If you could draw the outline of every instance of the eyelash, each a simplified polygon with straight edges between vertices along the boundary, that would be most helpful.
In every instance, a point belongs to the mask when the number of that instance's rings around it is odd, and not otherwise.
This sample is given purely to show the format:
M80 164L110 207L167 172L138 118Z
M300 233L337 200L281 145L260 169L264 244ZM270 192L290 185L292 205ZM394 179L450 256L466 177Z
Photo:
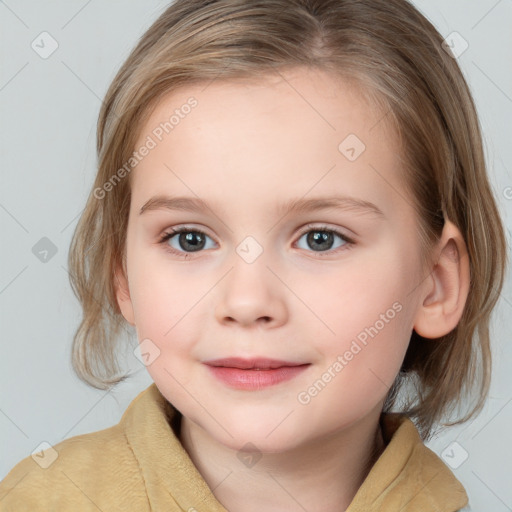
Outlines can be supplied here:
M324 232L331 233L340 237L345 243L341 248L327 251L309 251L321 256L326 255L336 254L339 252L349 250L355 245L355 241L339 231L327 226L313 226L309 225L298 235L298 241L304 235L310 232ZM157 242L163 245L170 239L176 235L184 232L188 233L191 232L200 234L211 238L202 230L185 226L177 228L171 228L171 232L164 232ZM178 251L167 245L163 249L172 254L185 259L191 257L195 252L188 252ZM195 251L199 253L203 251Z

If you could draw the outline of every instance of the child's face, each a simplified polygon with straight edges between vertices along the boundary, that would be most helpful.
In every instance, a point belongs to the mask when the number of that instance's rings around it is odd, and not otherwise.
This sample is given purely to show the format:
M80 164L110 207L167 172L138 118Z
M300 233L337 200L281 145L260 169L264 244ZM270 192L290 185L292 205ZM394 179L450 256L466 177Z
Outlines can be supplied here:
M162 393L179 411L217 440L237 450L249 441L263 451L285 450L377 415L403 361L421 300L422 278L416 221L411 202L400 182L401 164L393 134L384 129L383 114L365 105L353 89L325 74L298 69L266 82L229 83L218 80L172 93L159 104L143 128L135 149L145 145L150 149L132 172L132 194L127 240L127 266L130 300L120 302L125 318L136 326L139 341L145 340L149 373ZM246 390L218 378L204 362L228 357L276 359L308 366L292 372L287 380L258 389L250 381ZM289 202L343 196L374 203L384 215L368 210L333 208L285 214L281 207ZM183 196L208 203L210 209L194 211L164 208L140 210L153 196ZM185 226L190 232L158 244L159 239L173 227ZM174 114L173 128L166 133L160 126ZM192 95L198 105L182 108ZM334 232L324 230L335 230L355 242L351 245Z

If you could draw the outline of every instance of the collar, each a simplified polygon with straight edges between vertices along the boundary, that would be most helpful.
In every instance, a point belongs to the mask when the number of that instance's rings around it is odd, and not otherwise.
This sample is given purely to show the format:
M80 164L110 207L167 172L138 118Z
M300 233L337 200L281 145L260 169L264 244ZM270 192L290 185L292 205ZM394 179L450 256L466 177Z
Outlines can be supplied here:
M469 500L462 485L438 456L424 445L413 422L405 415L398 413L382 413L380 422L386 447L366 477L346 512L424 512L431 509L440 512L454 512L465 506ZM183 511L196 510L212 512L228 512L216 498L183 447L171 425L175 425L181 414L164 398L154 382L133 400L123 415L120 422L137 461L144 480L151 508L160 509L162 504L173 503Z
M415 512L424 512L432 509L438 512L456 512L468 504L468 499L465 489L435 452L425 446L414 423L405 415L400 413L382 413L380 422L386 447L374 465L356 494L346 512L382 512L386 511Z

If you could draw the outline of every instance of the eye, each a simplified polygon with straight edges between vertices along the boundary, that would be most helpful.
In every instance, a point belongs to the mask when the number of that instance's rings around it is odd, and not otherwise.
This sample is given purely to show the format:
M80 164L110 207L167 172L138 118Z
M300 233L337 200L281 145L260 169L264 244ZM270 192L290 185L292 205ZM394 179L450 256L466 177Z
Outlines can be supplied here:
M334 248L335 249L342 247L342 250L349 250L355 243L353 240L337 230L324 226L312 227L308 224L307 230L302 233L297 244L305 236L306 244L313 248L313 252L327 253L338 252L332 247L335 242L336 237L340 239L343 243Z
M200 230L189 227L184 226L176 228L171 228L170 232L164 233L159 240L159 244L165 245L165 250L175 255L186 258L192 253L201 251L213 247L207 247L207 239L213 240L207 234ZM297 245L304 236L307 244L313 248L313 252L330 254L349 249L356 243L353 240L337 230L324 226L313 227L308 225L305 231L301 232ZM342 243L333 248L337 237ZM174 242L171 244L167 243L170 240Z
M211 238L202 231L195 229L184 227L172 228L170 232L164 233L158 243L164 244L167 251L186 258L190 253L200 251L210 247L205 247L206 243L206 239ZM174 247L166 242L170 240L174 243Z

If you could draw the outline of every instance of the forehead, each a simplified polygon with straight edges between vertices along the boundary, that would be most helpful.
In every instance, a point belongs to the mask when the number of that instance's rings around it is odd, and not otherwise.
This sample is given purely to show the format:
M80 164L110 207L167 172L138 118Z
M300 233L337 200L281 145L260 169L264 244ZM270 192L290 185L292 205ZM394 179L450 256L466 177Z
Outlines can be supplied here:
M165 182L184 188L177 180L178 175L185 177L189 185L200 193L212 194L210 183L227 194L230 188L245 183L246 190L272 192L272 185L282 189L285 182L293 197L306 194L307 189L344 185L344 193L356 193L357 185L380 187L373 195L387 194L389 200L399 186L400 158L395 134L385 122L386 111L366 99L353 84L337 76L308 69L301 68L266 75L256 79L216 80L182 87L167 94L158 102L140 131L136 147L141 147L150 137L156 145L132 172L133 195L149 195ZM336 172L327 172L334 167Z
M251 124L251 118L246 115L248 104L256 107L260 116L266 115L269 127L285 114L285 109L296 120L305 122L311 118L313 130L319 124L323 128L341 132L345 129L359 130L359 135L364 136L364 132L376 130L380 136L386 131L386 138L393 139L396 135L386 121L390 119L388 106L383 102L381 96L368 94L369 90L361 87L360 82L354 78L348 79L343 76L303 67L297 67L256 76L225 79L216 79L183 85L163 95L152 107L152 111L139 131L138 141L139 145L147 135L158 130L161 123L171 121L172 127L162 135L167 139L177 138L165 136L173 132L182 131L195 120L199 123L214 122L216 128L235 122L247 126ZM190 116L193 121L180 122ZM197 107L189 108L191 102L196 103ZM176 131L179 123L183 127Z

